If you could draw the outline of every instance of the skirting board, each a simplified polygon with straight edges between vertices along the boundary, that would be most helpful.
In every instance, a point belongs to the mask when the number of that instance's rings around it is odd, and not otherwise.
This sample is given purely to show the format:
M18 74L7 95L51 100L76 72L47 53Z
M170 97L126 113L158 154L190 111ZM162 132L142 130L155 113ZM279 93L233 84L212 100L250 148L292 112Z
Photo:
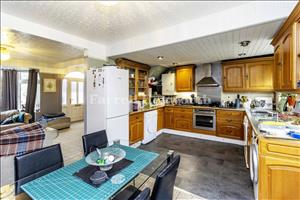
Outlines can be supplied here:
M244 146L245 141L230 139L220 137L203 134L197 133L188 132L184 131L180 131L171 129L162 129L157 132L158 136L159 135L162 133L165 133L177 135L189 137L202 139L207 140L220 142L234 144Z

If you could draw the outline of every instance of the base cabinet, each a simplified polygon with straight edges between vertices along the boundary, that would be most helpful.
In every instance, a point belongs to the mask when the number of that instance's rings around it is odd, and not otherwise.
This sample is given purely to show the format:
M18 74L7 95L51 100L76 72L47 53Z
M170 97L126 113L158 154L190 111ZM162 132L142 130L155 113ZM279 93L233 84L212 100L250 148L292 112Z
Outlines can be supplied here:
M164 109L162 108L158 109L157 112L158 117L157 120L158 118L157 123L157 131L158 131L164 128Z
M174 119L173 112L173 108L166 107L164 111L165 112L164 114L164 118L165 128L172 129L174 128Z
M187 131L191 131L192 127L192 122L193 118L192 113L192 109L178 109L178 108L174 110L174 129L176 130Z
M142 140L143 140L144 132L144 114L142 113L136 113L138 114L131 115L129 119L129 136L130 144L133 144Z
M259 185L259 199L264 200L264 199L273 200L293 200L300 199L300 141L291 142L281 143L277 140L269 140L262 138L259 142Z

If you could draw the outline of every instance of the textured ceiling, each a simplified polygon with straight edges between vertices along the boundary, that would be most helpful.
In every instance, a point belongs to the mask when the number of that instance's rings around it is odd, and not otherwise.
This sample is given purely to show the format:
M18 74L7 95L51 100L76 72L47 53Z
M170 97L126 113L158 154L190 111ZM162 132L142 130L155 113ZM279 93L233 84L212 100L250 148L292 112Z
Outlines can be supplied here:
M135 2L131 1L123 2L119 1L115 6L107 6L95 1L76 1L27 1L23 2L19 1L1 1L1 11L22 18L41 24L75 35L85 38L92 41L100 42L106 44L131 37L177 24L190 20L208 15L238 6L248 2L237 2L189 1L182 2L176 1L159 1L154 2L147 1Z
M256 56L269 54L273 54L273 47L270 43L274 34L283 22L283 20L279 20L267 23L241 29L205 37L169 45L159 47L121 55L112 57L114 59L120 57L124 57L133 60L151 65L171 66L174 62L178 64L203 63L207 63L230 59L241 58L237 54L244 52L246 53L246 57ZM251 42L248 47L243 49L239 44L239 42L245 40L250 40ZM156 56L163 56L164 60L158 60Z
M54 64L70 60L77 58L83 57L84 51L81 49L66 44L32 35L23 33L18 31L7 29L9 30L1 30L1 45L9 45L10 47L8 48L11 55L11 59L29 60L31 61L45 63L50 64Z

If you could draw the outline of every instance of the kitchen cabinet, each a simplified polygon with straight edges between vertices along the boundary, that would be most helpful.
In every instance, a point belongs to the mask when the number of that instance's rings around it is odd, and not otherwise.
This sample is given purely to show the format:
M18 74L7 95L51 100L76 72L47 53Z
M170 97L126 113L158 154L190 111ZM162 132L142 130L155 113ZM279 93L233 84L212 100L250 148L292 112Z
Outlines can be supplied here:
M163 108L159 108L158 110L157 108L157 113L158 117L157 120L158 118L157 125L157 131L158 131L164 128L164 110Z
M174 108L174 129L176 130L187 131L191 131L192 127L193 116L192 109L190 108Z
M176 94L175 85L175 73L169 73L165 74L162 74L162 95L164 95L171 96Z
M259 139L259 173L258 177L259 195L259 199L274 199L278 200L293 199L300 199L300 141L289 141L268 139L261 137Z
M165 107L164 112L164 120L165 128L173 129L174 127L174 119L173 112L173 108L167 107Z
M236 60L232 61L228 61L223 63L223 91L230 92L268 92L274 90L273 80L273 76L274 66L273 57L269 56L270 57L265 57L245 59Z
M194 91L194 79L195 73L194 75L195 65L187 65L185 66L177 66L176 69L176 91L179 92L190 92Z
M129 138L130 144L133 144L142 140L143 140L144 132L144 113L136 113L138 114L134 114L130 115L129 120Z
M244 76L244 64L231 64L227 65L223 65L223 90L226 91L240 91L245 89Z
M124 58L120 58L115 61L118 66L125 69L128 69L129 73L129 96L130 100L141 100L147 97L148 89L148 79L150 66L146 65L147 64L140 63L130 60Z
M225 137L227 138L243 140L244 138L243 128L243 124L244 112L242 111L217 110L217 128L216 135L221 137Z
M297 85L300 85L300 16L296 24L296 38L297 36L296 41L297 46L296 49L296 74L297 72L296 77Z
M298 3L288 18L275 35L271 43L274 47L275 51L275 57L274 62L276 78L281 78L275 81L275 90L289 91L300 90L300 88L297 88L297 81L298 83L300 78L299 49L299 33L300 7L300 3Z

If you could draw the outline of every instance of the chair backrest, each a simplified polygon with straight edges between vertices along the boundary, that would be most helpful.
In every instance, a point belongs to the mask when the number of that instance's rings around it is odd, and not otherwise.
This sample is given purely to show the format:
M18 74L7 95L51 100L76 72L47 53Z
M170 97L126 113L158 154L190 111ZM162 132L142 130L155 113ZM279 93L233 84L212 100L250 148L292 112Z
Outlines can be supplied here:
M149 188L145 188L134 200L149 200L150 198L150 189Z
M178 168L180 161L180 155L176 155L171 161L157 176L156 179L153 189L151 197L151 200L162 200L160 199L167 200L172 200L173 196L173 191Z
M105 130L101 130L101 131L96 132L84 135L82 137L84 153L85 157L86 156L91 152L95 150L95 148L103 148L107 147L108 143L107 135Z
M15 191L16 195L22 192L21 186L24 184L58 169L64 166L63 161L60 144L50 146L28 153L15 157Z

